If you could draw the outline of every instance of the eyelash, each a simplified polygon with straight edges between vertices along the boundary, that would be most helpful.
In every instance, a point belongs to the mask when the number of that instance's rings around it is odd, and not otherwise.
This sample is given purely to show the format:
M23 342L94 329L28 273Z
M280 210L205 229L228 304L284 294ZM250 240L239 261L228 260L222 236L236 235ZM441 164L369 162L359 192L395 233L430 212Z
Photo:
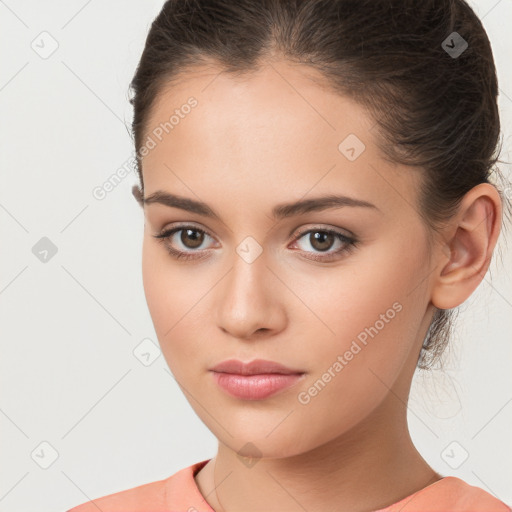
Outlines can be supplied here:
M342 248L325 256L315 257L306 257L306 259L323 262L329 262L334 260L342 254L352 252L359 242L354 238L349 237L336 230L328 228L310 228L299 233L294 240L294 242L301 239L306 235L312 233L326 233L334 235L336 238L345 244ZM191 251L187 252L174 249L166 243L175 233L189 229L199 233L205 234L211 238L214 238L206 231L198 228L192 225L183 225L165 230L156 235L152 236L163 244L170 255L177 260L184 260L201 259L205 256L197 256L196 253L202 251Z

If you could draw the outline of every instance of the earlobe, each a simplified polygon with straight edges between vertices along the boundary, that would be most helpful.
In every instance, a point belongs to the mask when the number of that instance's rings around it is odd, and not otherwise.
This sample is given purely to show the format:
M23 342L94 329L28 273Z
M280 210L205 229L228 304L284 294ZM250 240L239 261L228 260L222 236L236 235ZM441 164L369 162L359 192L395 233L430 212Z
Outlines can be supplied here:
M439 271L435 276L431 298L433 305L440 309L451 309L460 305L469 297L482 281L488 269L501 227L501 216L502 210L501 199L495 187L487 182L476 186L467 193L460 205L459 210L444 232L445 241L444 250L439 257Z

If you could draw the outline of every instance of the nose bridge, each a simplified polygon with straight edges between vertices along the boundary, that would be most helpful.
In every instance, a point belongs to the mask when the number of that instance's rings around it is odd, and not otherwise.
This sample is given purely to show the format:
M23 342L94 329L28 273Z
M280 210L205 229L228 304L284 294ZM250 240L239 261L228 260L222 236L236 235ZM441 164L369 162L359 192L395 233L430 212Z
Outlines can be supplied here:
M266 274L270 273L267 260L266 253L261 245L252 237L246 237L235 249L235 254L232 261L232 269L226 283L227 288L226 292L229 296L235 302L234 306L241 307L245 307L245 302L248 301L254 303L262 299L265 303L268 299L265 284L269 282Z
M273 273L268 266L269 262L264 249L253 237L246 237L235 249L235 253L232 260L232 268L225 278L222 288L222 296L218 298L218 323L220 327L234 335L241 338L249 337L253 332L263 328L269 329L273 328L270 322L278 317L279 304L275 286Z

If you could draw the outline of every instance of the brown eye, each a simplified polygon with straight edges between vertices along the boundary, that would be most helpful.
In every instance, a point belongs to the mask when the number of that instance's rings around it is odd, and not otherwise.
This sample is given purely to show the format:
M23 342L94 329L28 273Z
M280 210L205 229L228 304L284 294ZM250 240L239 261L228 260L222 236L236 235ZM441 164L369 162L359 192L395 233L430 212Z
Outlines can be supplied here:
M153 236L160 241L171 256L176 259L188 260L197 259L203 259L205 251L203 245L206 238L214 238L203 230L190 225L191 226L181 226L165 230L159 234Z
M180 240L184 246L190 249L195 249L201 246L204 240L204 235L205 233L199 230L195 229L181 229L182 235L181 233Z
M316 228L307 230L300 233L295 243L303 252L306 259L310 259L322 262L326 262L333 261L340 258L343 254L351 252L355 247L357 243L356 239L348 236L336 230ZM313 250L308 250L308 245Z
M330 249L334 243L336 237L332 233L323 231L312 231L310 233L309 240L312 247L319 251L325 251Z

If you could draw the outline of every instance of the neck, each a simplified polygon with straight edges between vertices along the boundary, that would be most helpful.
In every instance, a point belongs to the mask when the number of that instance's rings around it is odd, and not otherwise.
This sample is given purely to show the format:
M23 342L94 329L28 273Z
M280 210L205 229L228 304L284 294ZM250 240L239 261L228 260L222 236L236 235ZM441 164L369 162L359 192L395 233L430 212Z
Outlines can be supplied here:
M258 512L262 510L269 512L287 511L294 512L329 510L359 512L377 510L396 502L442 478L426 462L413 445L407 426L406 408L402 400L391 392L382 404L365 420L341 436L311 450L292 456L275 458L243 459L227 445L220 443L217 455L195 477L200 491L216 512Z

